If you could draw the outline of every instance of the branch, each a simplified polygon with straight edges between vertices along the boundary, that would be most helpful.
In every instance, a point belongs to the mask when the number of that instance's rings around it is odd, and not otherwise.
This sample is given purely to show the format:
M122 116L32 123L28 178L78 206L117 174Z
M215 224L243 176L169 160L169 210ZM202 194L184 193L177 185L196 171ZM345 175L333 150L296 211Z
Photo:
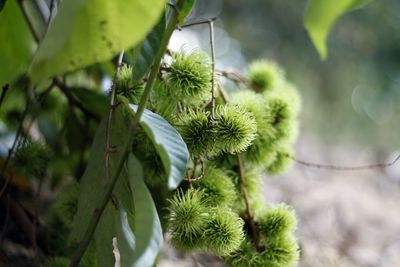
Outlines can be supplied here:
M246 208L246 213L248 221L250 225L250 230L254 245L257 250L259 249L259 233L255 223L249 200L247 189L247 186L245 178L244 171L243 161L240 155L241 154L237 154L237 158L239 171L240 182L244 200Z
M131 126L131 133L129 134L123 149L122 155L116 164L116 170L105 190L105 193L98 207L94 211L90 221L88 227L71 260L70 267L75 267L79 266L80 261L90 242L103 212L111 197L113 190L131 150L131 146L134 136L137 131L138 124L142 115L150 93L154 85L159 69L161 60L166 50L170 38L178 21L178 12L173 7L171 17L166 30L161 41L161 44L156 56L143 94ZM179 0L176 8L180 10L185 0Z
M9 88L9 84L5 84L4 86L3 84L2 91L0 98L0 108L2 103L3 102L7 92Z
M214 119L215 119L215 45L213 21L211 18L208 22L210 38L211 58L212 62L211 63L212 70L211 85L211 118Z
M109 109L107 121L107 125L105 135L106 135L105 142L104 150L105 168L105 175L103 181L103 185L105 185L109 178L109 155L112 149L111 150L110 143L110 131L113 111L115 107L116 86L120 70L122 66L122 62L124 51L125 50L122 50L118 57L117 66L113 79L111 88L111 92L109 105Z
M357 166L343 166L324 164L309 162L302 160L298 159L294 156L287 154L285 156L291 159L295 162L304 166L313 168L330 170L339 171L358 171L365 170L378 169L382 169L393 166L394 165L400 160L400 153L393 161L386 163L377 163L365 165Z

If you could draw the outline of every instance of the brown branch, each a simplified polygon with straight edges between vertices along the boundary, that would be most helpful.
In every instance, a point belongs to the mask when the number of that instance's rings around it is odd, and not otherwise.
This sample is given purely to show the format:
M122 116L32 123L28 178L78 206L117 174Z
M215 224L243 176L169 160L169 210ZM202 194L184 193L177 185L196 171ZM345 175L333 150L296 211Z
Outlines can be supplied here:
M113 79L111 88L111 92L109 104L109 108L107 120L107 125L105 135L104 155L105 165L105 174L103 177L103 185L105 186L109 179L109 155L110 153L113 149L110 144L110 132L113 112L115 107L116 87L117 82L120 70L122 66L122 61L124 53L124 49L120 53L118 58L116 70Z
M239 171L240 183L246 208L246 212L248 223L249 221L251 235L256 249L258 250L259 248L259 233L255 223L254 219L249 200L249 198L247 190L247 186L245 178L244 171L243 161L240 154L237 154L238 167Z
M232 68L228 68L224 70L217 70L217 72L221 74L224 77L232 81L237 85L242 84L246 86L250 86L251 85L250 81L237 70Z
M211 118L214 119L215 119L215 71L215 48L214 29L214 20L210 19L209 21L208 19L209 32L210 38L211 58L212 75L211 80Z
M2 86L2 92L0 98L0 108L2 104L7 92L9 88L9 84L6 83L6 84Z
M396 164L400 159L400 153L393 161L386 163L375 163L366 165L354 166L340 166L336 165L324 164L317 163L304 161L305 160L298 159L294 156L287 154L285 156L291 159L295 162L304 166L313 168L330 170L341 171L358 171L365 170L378 169L382 169L390 167Z

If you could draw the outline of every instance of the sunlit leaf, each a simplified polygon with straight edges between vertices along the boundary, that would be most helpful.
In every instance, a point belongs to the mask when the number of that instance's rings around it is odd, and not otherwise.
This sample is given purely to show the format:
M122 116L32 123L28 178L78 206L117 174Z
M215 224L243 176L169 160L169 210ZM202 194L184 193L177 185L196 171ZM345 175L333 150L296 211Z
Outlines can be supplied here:
M46 36L41 44L30 68L30 75L35 82L52 76L81 68L97 62L108 60L115 56L123 49L127 49L142 41L148 32L158 20L164 5L164 0L131 1L119 0L108 1L98 0L70 0L66 1L62 1L59 7L57 15L50 26Z
M22 13L18 5L17 1L0 1L0 6L5 4L4 8L0 13L0 87L7 83L11 83L27 69L29 62L36 47L33 37Z
M182 180L186 171L189 159L189 153L187 147L182 138L179 134L167 121L157 114L146 109L142 115L140 123L153 143L157 151L160 156L168 176L168 185L170 189L176 188ZM137 110L137 106L132 104L129 106L135 111Z
M304 17L304 24L321 58L324 59L327 57L327 46L326 48L327 37L332 27L339 17L345 13L361 7L372 0L310 0L306 9Z

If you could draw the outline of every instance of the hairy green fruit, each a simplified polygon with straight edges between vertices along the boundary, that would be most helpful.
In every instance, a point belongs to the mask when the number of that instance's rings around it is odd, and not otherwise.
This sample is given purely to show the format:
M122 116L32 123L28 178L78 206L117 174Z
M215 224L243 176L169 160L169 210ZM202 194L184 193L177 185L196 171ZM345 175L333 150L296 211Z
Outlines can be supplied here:
M233 252L238 249L244 237L243 228L244 221L236 214L229 210L217 208L211 217L207 224L204 234L205 244L207 250L212 253L216 255L222 256L227 255Z
M224 206L228 207L233 205L236 200L237 196L237 192L234 184L230 178L224 170L212 166L208 166L205 171L204 176L199 180L194 182L193 186L202 190L203 192L204 200L209 206L213 207L220 206L218 207Z
M199 51L194 51L190 53L183 51L172 54L172 61L169 70L166 74L165 79L166 83L172 94L177 96L179 100L189 103L197 103L206 99L211 90L211 80L212 74L209 59L206 53Z
M272 125L272 116L271 111L266 104L264 97L260 97L260 95L250 91L240 91L233 96L232 101L233 103L242 105L247 111L253 114L257 124L257 136L253 142L246 150L243 154L245 161L256 165L257 166L264 166L269 164L275 157L276 130Z
M181 250L188 251L201 248L203 244L202 241L202 236L204 232L207 220L209 219L209 215L207 211L207 207L204 203L203 199L204 199L202 191L198 190L190 189L185 192L178 190L175 194L172 199L169 200L169 210L170 212L168 220L168 227L172 237L171 241L174 246Z
M52 154L50 150L46 145L36 141L29 140L25 140L23 144L16 150L14 157L14 163L17 165L27 173L33 175L38 178L43 178L46 173L47 168Z
M249 79L251 83L253 90L257 92L261 92L270 91L276 88L281 82L285 80L285 75L282 69L275 63L271 61L264 60L260 60L254 62L250 64L249 69Z
M180 116L178 120L178 129L182 137L187 145L190 152L192 156L196 157L200 157L204 156L212 143L212 138L210 138L210 133L211 133L209 125L208 114L204 112L189 111L188 113Z
M274 159L266 168L267 172L272 175L276 175L281 173L289 169L289 168L293 162L293 160L288 156L292 154L292 149L289 147L282 147L277 150L276 155Z
M144 90L144 86L142 83L138 83L134 84L132 80L132 67L128 65L123 65L120 71L119 76L116 82L116 94L122 96L126 97L130 103L133 103L138 104L142 95Z
M241 267L245 266L254 267L292 267L296 266L299 258L299 248L293 235L286 235L279 238L268 241L262 244L262 250L258 251L254 248L254 244L249 240L245 240L242 244L239 250L224 258L227 263L232 267Z
M214 133L215 143L214 152L218 155L221 151L224 152L234 154L244 151L250 146L255 138L256 138L257 126L254 116L244 108L238 105L228 105L224 106L219 106L216 113L215 124L213 129Z
M294 210L290 207L284 204L280 204L267 208L259 214L257 220L259 223L259 228L260 232L265 239L272 239L280 237L280 236L289 234L295 230L297 222Z

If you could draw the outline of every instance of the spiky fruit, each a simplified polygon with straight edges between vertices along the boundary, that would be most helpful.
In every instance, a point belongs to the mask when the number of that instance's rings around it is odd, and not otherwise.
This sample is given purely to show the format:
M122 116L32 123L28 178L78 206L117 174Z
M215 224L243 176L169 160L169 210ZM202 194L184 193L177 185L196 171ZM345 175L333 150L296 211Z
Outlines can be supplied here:
M190 251L196 249L200 249L203 245L202 238L209 215L207 208L203 200L202 191L198 190L190 189L185 192L180 190L176 192L172 199L169 200L169 209L170 213L168 219L168 227L172 237L171 240L172 244L177 248L186 251Z
M295 230L297 223L296 217L293 209L285 204L281 204L266 208L256 216L259 223L259 227L260 233L266 240L277 238L283 235L286 235L291 233Z
M14 157L14 163L17 165L27 173L33 175L38 178L43 178L46 172L48 164L50 160L51 156L51 151L46 145L41 143L37 141L29 140L25 140L23 144L16 150Z
M193 103L197 103L205 100L210 92L211 84L211 66L207 54L203 52L196 50L190 53L183 50L172 54L172 59L169 70L166 74L165 81L171 93L184 102Z
M215 141L214 152L216 154L223 152L234 154L245 151L247 147L251 145L254 139L256 138L257 126L254 116L240 105L228 105L224 106L219 106L217 109L214 128L213 127Z
M132 67L128 65L123 65L119 73L119 76L116 82L116 94L122 96L123 96L128 99L129 102L132 103L138 104L143 93L144 89L143 83L142 82L134 83L132 80Z
M285 80L285 75L283 71L275 62L264 60L257 60L259 61L252 62L249 67L249 79L251 83L252 88L257 92L261 92L270 91L276 88L281 82Z
M201 157L205 155L209 149L211 149L213 139L210 138L211 130L209 125L208 114L204 112L189 111L188 113L180 116L177 123L179 132L187 145L191 155L195 157Z
M222 256L227 255L237 250L244 238L243 227L244 222L237 214L227 209L216 208L206 226L204 233L204 239L206 250L216 255Z
M202 190L204 198L205 203L212 207L232 206L236 200L237 196L237 192L234 184L228 175L224 170L212 166L208 166L205 171L204 176L199 180L194 182L193 186Z

